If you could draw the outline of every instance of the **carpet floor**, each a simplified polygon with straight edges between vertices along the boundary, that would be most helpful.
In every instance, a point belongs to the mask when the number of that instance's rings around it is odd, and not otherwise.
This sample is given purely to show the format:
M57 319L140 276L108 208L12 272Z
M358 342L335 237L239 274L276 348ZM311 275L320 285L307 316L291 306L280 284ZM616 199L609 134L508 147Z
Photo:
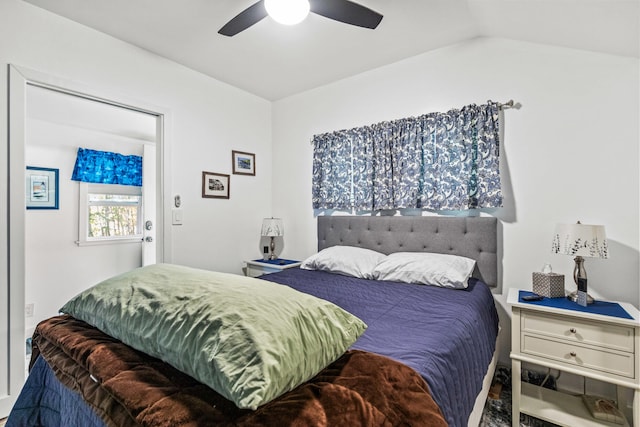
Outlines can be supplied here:
M499 394L487 399L481 420L480 427L511 427L511 421L512 400L511 395L511 369L505 366L497 365L493 384L499 383L501 387ZM519 427L557 427L556 425L521 413ZM544 380L544 376L534 372L527 371L523 371L525 374L524 381L539 385ZM555 379L549 378L544 386L555 390Z

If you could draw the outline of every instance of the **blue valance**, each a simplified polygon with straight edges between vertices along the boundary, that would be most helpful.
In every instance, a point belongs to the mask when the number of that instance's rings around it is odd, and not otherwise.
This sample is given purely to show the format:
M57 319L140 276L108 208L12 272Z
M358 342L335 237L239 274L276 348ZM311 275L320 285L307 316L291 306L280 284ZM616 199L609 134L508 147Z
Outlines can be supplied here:
M117 153L78 148L77 156L71 180L93 183L126 185L137 186L142 186L142 157L134 155L127 156Z
M499 169L499 104L490 101L484 105L471 105L441 113L434 113L314 136L312 203L314 209L377 210L416 208L440 211L502 207L502 199Z

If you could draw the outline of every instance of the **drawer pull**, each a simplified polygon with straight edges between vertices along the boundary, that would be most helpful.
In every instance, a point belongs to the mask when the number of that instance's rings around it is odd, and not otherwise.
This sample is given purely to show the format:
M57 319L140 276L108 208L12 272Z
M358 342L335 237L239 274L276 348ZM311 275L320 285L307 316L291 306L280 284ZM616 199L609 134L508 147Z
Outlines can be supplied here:
M575 357L577 356L575 355L577 355L575 351L571 351L570 354L570 356Z
M576 328L570 328L570 332L574 334L577 332Z

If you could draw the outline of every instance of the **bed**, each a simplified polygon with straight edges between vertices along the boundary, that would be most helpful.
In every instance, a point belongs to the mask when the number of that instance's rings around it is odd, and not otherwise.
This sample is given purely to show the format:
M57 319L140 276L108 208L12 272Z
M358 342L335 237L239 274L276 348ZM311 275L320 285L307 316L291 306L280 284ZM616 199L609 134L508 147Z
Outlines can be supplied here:
M29 377L9 417L8 426L61 425L73 426L176 425L250 425L277 426L391 425L452 426L477 425L495 365L498 320L490 288L497 285L497 247L495 218L409 217L344 217L322 216L318 218L318 252L337 247L370 249L385 255L400 252L419 252L458 255L476 260L473 275L464 289L352 277L327 271L291 269L254 279L244 277L233 289L246 291L266 305L273 294L285 293L283 301L305 296L304 310L337 308L328 315L323 311L313 319L337 316L343 330L359 329L359 319L365 326L338 347L322 338L319 352L306 348L296 357L297 345L275 365L285 371L285 366L330 350L335 351L320 362L321 368L302 383L289 383L284 392L258 402L248 401L243 389L227 395L217 387L217 372L211 383L196 370L166 362L164 351L140 350L135 342L126 344L112 336L145 328L119 325L113 333L109 326L92 325L67 313L41 322L32 338L35 343ZM198 273L224 282L229 276ZM240 363L242 376L251 361L231 361ZM191 353L181 354L178 365L191 357ZM324 328L322 322L313 320L311 327ZM315 336L304 333L302 341ZM243 313L253 310L243 306Z

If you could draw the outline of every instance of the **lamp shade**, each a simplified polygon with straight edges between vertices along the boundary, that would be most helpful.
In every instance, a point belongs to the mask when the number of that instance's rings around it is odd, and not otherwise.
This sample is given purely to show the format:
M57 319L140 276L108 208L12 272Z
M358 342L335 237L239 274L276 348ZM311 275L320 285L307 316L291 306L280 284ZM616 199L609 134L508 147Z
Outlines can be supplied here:
M282 219L278 218L264 218L262 224L261 236L274 237L279 237L284 235L284 230L283 223Z
M604 226L600 225L593 225L583 224L579 223L573 224L557 224L552 245L552 253L562 254L576 256L602 258L608 258L608 249Z

